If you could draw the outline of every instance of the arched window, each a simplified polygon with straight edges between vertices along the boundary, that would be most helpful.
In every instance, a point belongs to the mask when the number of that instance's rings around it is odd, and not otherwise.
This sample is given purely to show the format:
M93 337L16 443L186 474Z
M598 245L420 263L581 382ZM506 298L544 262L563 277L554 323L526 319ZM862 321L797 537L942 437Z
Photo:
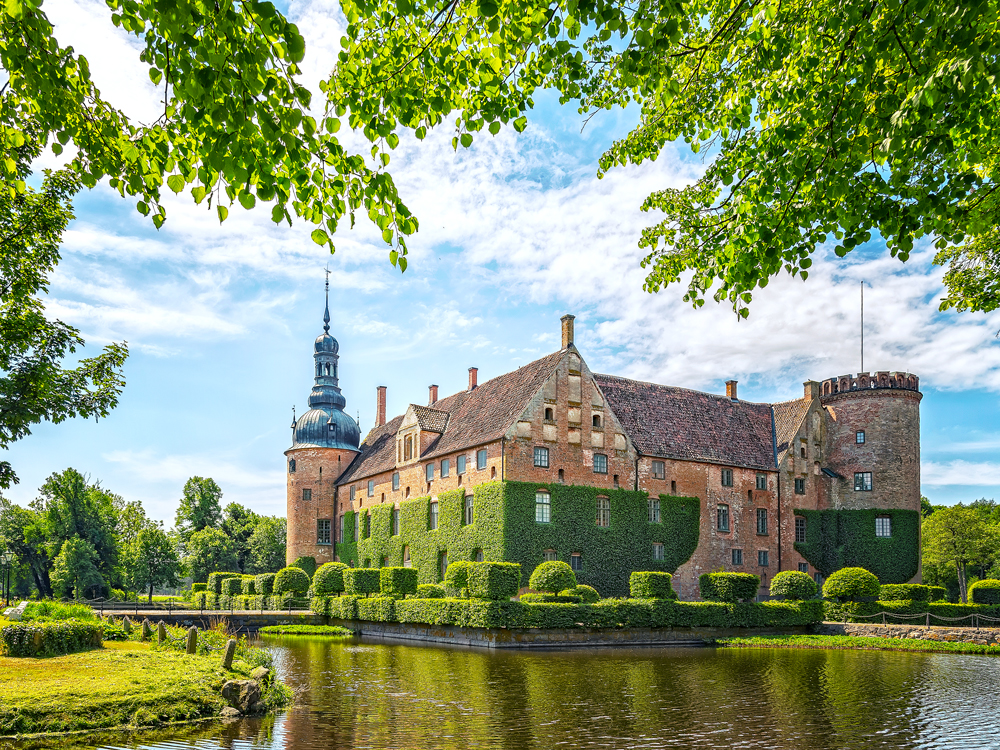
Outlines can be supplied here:
M404 460L410 460L413 456L413 443L412 436L406 436L404 440Z
M594 414L592 418L592 426L595 428L601 428L601 418L599 414Z
M544 419L547 421L554 421L554 410L551 408L546 408L544 412Z
M293 457L293 459L289 459L288 467L289 473L295 473L296 471L296 461Z
M331 367L329 363L326 363L325 368L325 374L330 377L331 371Z
M317 377L322 376L322 363L317 363L317 368L316 375Z
M408 546L404 546L403 551L403 567L411 567L411 562L409 548Z

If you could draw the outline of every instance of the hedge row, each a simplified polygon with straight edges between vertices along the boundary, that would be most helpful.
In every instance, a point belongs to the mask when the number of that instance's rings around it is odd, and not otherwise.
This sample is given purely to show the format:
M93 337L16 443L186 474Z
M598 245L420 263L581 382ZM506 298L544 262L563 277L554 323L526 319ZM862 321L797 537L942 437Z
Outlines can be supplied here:
M966 617L973 614L1000 619L1000 606L994 605L956 604L915 600L903 601L892 600L884 601L845 603L825 602L825 616L827 620L840 622L881 623L878 613L887 612L886 622L897 624L923 624L927 621L912 617L894 617L891 615L931 615L931 625L942 625L971 626L973 621L952 622L954 618ZM998 627L1000 623L984 621L982 627Z
M216 610L269 611L293 609L307 609L309 604L308 599L291 593L269 596L249 596L245 595L227 596L218 596L200 592L193 594L191 601L193 609Z
M0 629L0 639L5 655L13 657L31 657L45 655L67 654L101 646L103 635L102 624L92 621L68 620L42 622L18 623L8 625Z
M806 626L823 620L823 605L820 601L744 603L685 602L657 599L605 599L593 604L549 603L523 603L518 601L441 598L392 599L387 597L367 598L343 597L314 597L309 604L313 612L340 619L494 628L552 628L691 627L773 627Z

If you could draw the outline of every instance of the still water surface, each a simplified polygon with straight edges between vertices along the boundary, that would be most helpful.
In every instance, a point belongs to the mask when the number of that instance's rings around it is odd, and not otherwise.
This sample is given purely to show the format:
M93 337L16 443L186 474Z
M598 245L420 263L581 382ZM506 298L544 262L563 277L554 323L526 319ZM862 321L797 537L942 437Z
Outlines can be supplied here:
M990 657L862 651L696 649L681 648L489 653L477 650L298 637L268 638L275 651L277 670L298 695L296 706L281 716L113 742L159 750L232 748L351 750L365 748L496 748L548 750L554 748L790 748L798 750L856 748L1000 748L1000 659Z

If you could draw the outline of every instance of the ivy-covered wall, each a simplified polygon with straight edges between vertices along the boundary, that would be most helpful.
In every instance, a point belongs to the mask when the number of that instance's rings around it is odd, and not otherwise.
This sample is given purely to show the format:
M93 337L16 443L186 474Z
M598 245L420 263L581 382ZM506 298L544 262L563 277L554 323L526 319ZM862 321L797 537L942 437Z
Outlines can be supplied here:
M408 546L412 566L418 569L421 583L437 583L440 579L440 554L446 553L449 561L476 559L477 551L482 549L484 560L516 562L522 565L522 585L527 586L528 578L548 548L556 551L557 559L569 562L571 553L582 554L582 570L577 572L577 581L594 586L602 596L627 596L629 575L635 570L660 570L671 572L690 558L698 544L700 508L699 498L660 496L661 524L648 523L648 493L625 490L603 490L581 486L505 482L485 483L474 488L474 523L463 525L464 488L438 495L438 530L429 530L429 496L402 502L400 509L400 535L391 536L392 505L381 505L371 509L368 528L363 514L359 525L361 539L353 543L354 516L345 519L346 543L336 545L340 561L378 567L386 557L390 566L403 565L403 547ZM551 523L541 524L535 522L535 494L540 488L550 492ZM609 528L596 525L597 495L609 497L611 516ZM652 543L664 544L664 560L652 560Z
M874 573L882 584L907 582L918 573L920 561L920 513L915 510L892 510L874 509L852 510L809 510L795 509L794 514L806 518L806 543L795 543L795 547L824 577L844 567L861 567ZM877 516L890 516L892 537L876 537L875 530Z

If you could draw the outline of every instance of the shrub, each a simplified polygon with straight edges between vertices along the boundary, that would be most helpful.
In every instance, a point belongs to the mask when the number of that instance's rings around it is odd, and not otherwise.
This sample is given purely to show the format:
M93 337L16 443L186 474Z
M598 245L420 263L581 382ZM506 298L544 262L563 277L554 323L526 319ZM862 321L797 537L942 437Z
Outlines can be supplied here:
M102 642L102 625L93 621L84 621L73 619L51 622L19 622L0 628L0 642L6 655L12 657L27 657L64 654L100 647Z
M883 601L930 601L930 587L920 584L883 584L880 588L879 599Z
M194 582L191 587L191 591L194 593L202 592L206 591L207 584L203 582Z
M879 596L881 587L876 576L863 568L847 567L839 570L830 575L823 587L823 597L840 600L856 600L864 598L875 598Z
M284 592L286 593L276 594L267 598L268 609L275 610L304 609L309 609L309 600L296 592Z
M582 602L582 596L572 594L567 592L572 591L568 589L557 595L549 593L527 593L520 595L519 601L523 603L559 603L578 604Z
M437 584L418 584L415 596L416 598L427 599L440 599L445 598L446 594L444 586Z
M373 568L348 568L343 571L344 589L346 594L354 596L376 594L380 592L380 570Z
M64 603L48 600L34 602L29 602L22 615L22 621L38 621L91 620L95 619L95 614L88 605L72 603Z
M632 572L629 582L631 597L638 599L677 599L676 593L672 588L672 574L665 572L652 571Z
M773 577L769 591L770 595L783 597L788 600L805 600L814 598L819 590L815 581L806 573L799 571L781 571Z
M217 595L222 594L222 581L235 577L239 577L240 573L230 572L216 572L209 574L206 591Z
M458 560L450 563L447 568L444 582L446 586L455 590L459 593L468 588L468 577L470 566L474 563L464 560Z
M391 597L380 597L360 599L357 601L358 615L359 619L372 621L385 622L396 622L395 607L395 599Z
M256 575L256 588L258 595L269 596L273 594L273 587L276 576L274 573L265 573Z
M418 582L418 570L411 567L384 567L379 570L379 590L383 596L402 598L409 594L416 594Z
M221 582L221 594L225 596L236 596L242 594L242 578L234 578L236 577L226 579Z
M254 596L257 594L256 585L256 576L252 575L244 575L241 580L242 588L242 594L246 596Z
M289 566L281 570L276 574L273 586L273 594L278 595L288 593L294 593L300 596L304 596L308 590L310 585L310 579L303 569L296 566Z
M520 586L521 574L521 566L517 563L485 562L476 562L470 564L468 579L469 596L480 599L495 600L509 599L517 594Z
M290 567L296 567L306 572L306 573L311 579L317 570L317 564L315 558L310 556L304 556L298 558L292 563Z
M574 588L577 584L576 576L569 564L563 561L545 561L538 565L533 572L529 580L529 587L540 592L557 593L567 589Z
M946 599L948 594L947 588L942 586L928 586L930 601L942 601Z
M344 591L344 582L343 573L348 567L346 564L338 562L328 562L319 567L313 577L313 588L316 595L324 595L337 594Z
M127 593L120 589L112 588L111 593L111 599L117 601L127 601Z
M702 574L699 578L699 587L702 598L708 601L728 602L751 601L756 598L760 584L760 577L747 573L717 572Z
M985 579L972 584L968 589L968 598L972 603L993 605L1000 604L1000 580L992 579Z
M559 596L579 596L583 603L589 604L594 603L600 600L600 596L597 590L591 586L584 584L580 584L575 587L560 592Z

